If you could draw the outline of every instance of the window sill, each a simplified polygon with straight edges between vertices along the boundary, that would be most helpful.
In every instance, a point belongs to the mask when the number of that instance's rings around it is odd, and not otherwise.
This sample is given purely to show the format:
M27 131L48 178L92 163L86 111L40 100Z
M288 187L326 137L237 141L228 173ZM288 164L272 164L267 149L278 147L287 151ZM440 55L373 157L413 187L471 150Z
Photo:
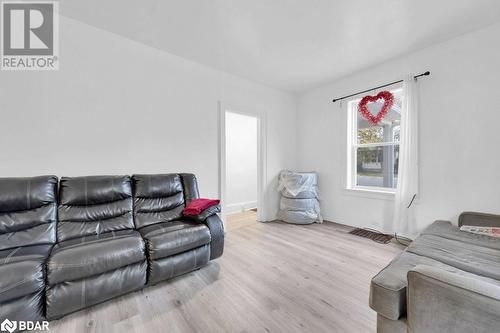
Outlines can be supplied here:
M384 200L388 200L393 201L395 196L395 192L393 191L381 189L359 188L344 188L343 190L344 194L348 195L368 198L375 199Z

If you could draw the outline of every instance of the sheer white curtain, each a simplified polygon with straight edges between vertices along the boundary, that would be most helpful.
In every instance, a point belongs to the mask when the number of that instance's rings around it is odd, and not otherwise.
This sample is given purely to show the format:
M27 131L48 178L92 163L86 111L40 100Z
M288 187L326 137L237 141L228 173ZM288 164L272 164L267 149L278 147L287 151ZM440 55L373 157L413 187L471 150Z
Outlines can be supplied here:
M397 190L396 188L393 226L396 233L412 237L416 231L415 220L415 203L413 202L418 193L418 177L419 173L418 168L418 98L417 83L412 74L404 78L403 88L402 109L400 131L400 143L398 173Z

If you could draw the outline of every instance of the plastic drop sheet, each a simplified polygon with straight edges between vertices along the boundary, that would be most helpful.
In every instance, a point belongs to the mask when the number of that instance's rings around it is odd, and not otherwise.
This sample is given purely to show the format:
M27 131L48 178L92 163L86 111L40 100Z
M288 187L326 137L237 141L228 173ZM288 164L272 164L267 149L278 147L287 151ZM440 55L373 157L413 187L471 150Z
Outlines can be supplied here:
M295 197L301 192L316 191L317 187L317 174L313 172L296 172L285 170L280 173L278 185L278 191L282 192L282 193L286 192L290 197Z
M290 223L299 224L309 224L317 222L320 223L323 221L321 216L317 180L317 174L313 172L295 172L286 170L281 172L279 178L278 190L281 192L280 208L278 216L280 220Z

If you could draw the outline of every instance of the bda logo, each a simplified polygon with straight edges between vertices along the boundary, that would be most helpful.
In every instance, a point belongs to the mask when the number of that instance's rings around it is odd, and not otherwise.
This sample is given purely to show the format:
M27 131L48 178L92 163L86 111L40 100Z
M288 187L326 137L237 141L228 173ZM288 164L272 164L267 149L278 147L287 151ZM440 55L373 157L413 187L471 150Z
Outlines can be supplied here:
M0 325L0 331L12 333L17 330L22 331L49 331L49 321L26 321L22 320L16 321L12 321L6 318Z
M2 4L2 41L1 46L2 50L1 54L2 58L1 64L1 68L5 70L49 70L58 69L58 23L57 2L22 2L4 1Z
M5 319L0 325L0 329L1 331L13 333L16 330L17 326L17 322L15 321L10 321L9 319Z

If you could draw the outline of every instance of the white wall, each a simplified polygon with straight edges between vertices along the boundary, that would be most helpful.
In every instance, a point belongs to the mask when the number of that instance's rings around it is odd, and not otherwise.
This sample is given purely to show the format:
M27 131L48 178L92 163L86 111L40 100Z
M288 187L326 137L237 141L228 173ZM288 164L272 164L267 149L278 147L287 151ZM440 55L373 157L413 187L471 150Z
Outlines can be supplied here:
M192 172L198 176L202 196L215 198L218 194L218 101L234 103L266 114L268 134L267 181L263 213L265 219L274 219L278 205L278 196L276 192L276 178L280 169L296 167L295 133L288 128L295 128L296 102L295 96L214 70L65 17L60 18L60 70L52 72L0 72L0 149L1 153L0 176L27 176L45 174L68 176L99 174L112 174Z
M498 133L500 126L500 50L498 43L500 32L500 23L486 29L465 35L447 42L386 63L305 93L299 97L298 112L298 145L299 167L304 170L314 170L319 172L322 207L326 219L349 225L387 229L392 219L393 201L389 198L359 196L344 190L346 147L346 111L330 101L336 97L402 78L408 72L419 73L430 69L431 76L420 79L420 196L416 208L418 225L416 229L421 230L437 219L450 219L455 222L460 212L469 210L500 213L500 161Z
M226 184L226 212L237 212L244 209L255 208L257 205L257 118L231 112L226 112L226 163L227 167Z

